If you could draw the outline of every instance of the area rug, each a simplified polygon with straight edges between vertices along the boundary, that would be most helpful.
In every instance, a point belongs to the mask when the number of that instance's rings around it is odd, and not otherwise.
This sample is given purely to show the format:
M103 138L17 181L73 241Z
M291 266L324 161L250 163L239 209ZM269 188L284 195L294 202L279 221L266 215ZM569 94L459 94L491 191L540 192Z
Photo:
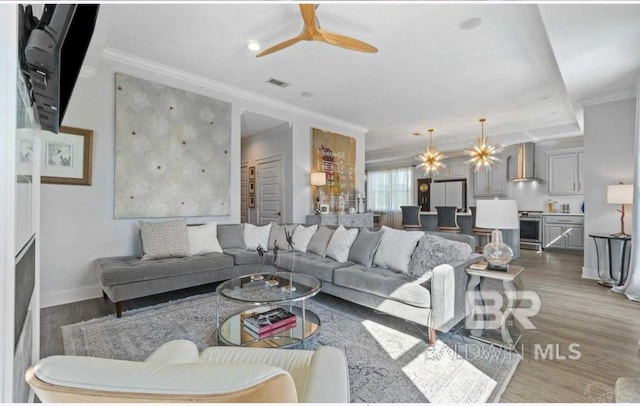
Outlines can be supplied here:
M348 362L352 402L375 403L468 403L497 402L520 361L519 355L452 333L438 334L437 344L430 349L425 342L424 328L323 294L307 301L307 307L319 316L322 324L319 332L305 343L305 348L311 349L326 345L336 346L345 352ZM155 349L165 342L176 339L192 340L201 350L216 343L215 317L216 313L216 294L206 294L198 296L126 312L119 320L113 315L62 327L65 354L94 356L114 359L143 360ZM238 310L238 304L220 300L221 315L226 317Z

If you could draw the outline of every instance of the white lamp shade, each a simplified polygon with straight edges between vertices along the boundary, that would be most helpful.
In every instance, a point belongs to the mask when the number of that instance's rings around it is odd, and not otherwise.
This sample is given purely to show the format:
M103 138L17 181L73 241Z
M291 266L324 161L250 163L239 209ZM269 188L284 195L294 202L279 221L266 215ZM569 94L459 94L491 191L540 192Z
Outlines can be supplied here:
M519 220L517 210L517 202L514 200L478 200L476 206L476 226L481 228L500 229L519 229Z
M321 186L326 185L326 173L324 172L312 172L310 175L310 184L313 186Z
M612 204L629 204L633 203L633 185L618 184L616 185L607 185L607 203Z

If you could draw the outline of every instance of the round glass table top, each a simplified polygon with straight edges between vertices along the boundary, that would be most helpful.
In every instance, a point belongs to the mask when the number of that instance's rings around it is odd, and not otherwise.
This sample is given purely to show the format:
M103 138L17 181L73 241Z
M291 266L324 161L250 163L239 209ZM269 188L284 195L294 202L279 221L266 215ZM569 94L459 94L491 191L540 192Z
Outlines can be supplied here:
M228 300L245 303L262 304L274 304L302 300L315 295L320 291L322 284L318 279L310 275L299 273L282 272L278 273L265 273L255 274L233 278L221 284L217 288L217 293Z

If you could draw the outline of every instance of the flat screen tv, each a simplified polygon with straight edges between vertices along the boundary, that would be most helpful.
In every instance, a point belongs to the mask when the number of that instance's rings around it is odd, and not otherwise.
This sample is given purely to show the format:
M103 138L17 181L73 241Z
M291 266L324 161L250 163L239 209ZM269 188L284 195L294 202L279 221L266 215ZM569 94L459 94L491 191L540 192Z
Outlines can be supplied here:
M86 4L45 4L40 20L34 17L30 6L21 7L19 27L20 31L21 67L26 77L32 100L35 104L37 116L42 129L58 133L92 36L100 5Z

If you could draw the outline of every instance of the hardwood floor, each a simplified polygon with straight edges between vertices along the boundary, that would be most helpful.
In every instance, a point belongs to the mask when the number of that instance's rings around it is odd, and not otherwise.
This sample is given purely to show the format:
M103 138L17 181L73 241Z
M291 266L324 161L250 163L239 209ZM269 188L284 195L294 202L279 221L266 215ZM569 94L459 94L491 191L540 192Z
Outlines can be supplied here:
M501 399L502 402L546 402L589 403L599 401L611 401L613 386L617 378L623 376L640 376L640 303L627 300L625 296L615 293L591 280L581 279L582 255L551 252L537 253L533 251L521 251L521 256L512 263L526 267L521 277L526 290L534 291L542 298L542 306L539 314L531 319L537 330L521 330L523 334L518 350L523 358ZM59 306L41 309L41 357L63 353L61 326L114 313L113 304L101 298ZM197 294L214 291L216 284L211 284L200 287L126 302L125 310ZM549 359L540 359L540 350L536 359L536 344L543 350L551 345L554 358L558 355L567 359ZM580 352L580 358L576 360L569 359L571 344L580 346L571 348Z

